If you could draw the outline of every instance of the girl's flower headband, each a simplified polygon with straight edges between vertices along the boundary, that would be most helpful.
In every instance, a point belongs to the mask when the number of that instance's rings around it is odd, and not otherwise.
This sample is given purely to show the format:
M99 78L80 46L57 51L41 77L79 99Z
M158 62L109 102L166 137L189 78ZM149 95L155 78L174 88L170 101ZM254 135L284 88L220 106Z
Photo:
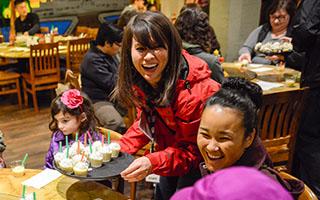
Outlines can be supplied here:
M62 94L61 99L62 103L68 107L68 108L73 109L79 107L83 102L83 97L81 95L79 90L75 89L71 89L66 91Z

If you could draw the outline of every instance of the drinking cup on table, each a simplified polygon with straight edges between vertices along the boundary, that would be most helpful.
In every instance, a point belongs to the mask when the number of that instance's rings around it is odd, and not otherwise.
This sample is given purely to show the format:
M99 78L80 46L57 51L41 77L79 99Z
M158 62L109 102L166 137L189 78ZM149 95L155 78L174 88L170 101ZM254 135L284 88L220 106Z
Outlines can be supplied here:
M25 173L25 168L22 164L22 160L17 160L10 162L10 166L15 177L20 177L24 175Z
M295 85L296 80L294 76L289 76L285 78L285 83L287 87L294 87Z

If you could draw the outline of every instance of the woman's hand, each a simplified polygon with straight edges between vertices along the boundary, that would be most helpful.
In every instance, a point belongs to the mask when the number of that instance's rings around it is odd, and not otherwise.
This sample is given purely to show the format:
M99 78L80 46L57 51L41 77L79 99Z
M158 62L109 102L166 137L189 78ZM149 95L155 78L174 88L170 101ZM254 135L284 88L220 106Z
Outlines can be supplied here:
M152 168L151 162L150 161L147 157L143 156L134 160L129 166L129 167L120 173L123 179L129 182L136 182L142 180L151 172Z
M272 61L284 61L284 56L282 55L273 55L271 56L266 56L265 58Z
M243 55L242 53L238 59L239 62L240 60L240 62L244 60L247 60L250 64L252 61L251 62L251 57L250 53L244 53Z

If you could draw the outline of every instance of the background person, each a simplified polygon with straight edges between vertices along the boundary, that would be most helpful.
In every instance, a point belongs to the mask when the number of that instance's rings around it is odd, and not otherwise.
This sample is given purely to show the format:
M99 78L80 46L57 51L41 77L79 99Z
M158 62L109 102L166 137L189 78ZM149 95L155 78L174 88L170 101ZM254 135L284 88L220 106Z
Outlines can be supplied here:
M268 13L269 21L265 24L260 26L253 31L252 31L239 51L239 61L246 60L253 63L266 64L271 64L278 61L279 58L277 57L266 58L266 55L261 53L256 53L254 50L256 44L260 42L265 43L273 41L280 41L290 33L288 29L288 25L289 25L292 19L295 14L296 8L294 1L290 0L274 0L272 4L269 8Z
M293 166L297 168L293 171L315 192L318 198L320 198L320 175L319 171L320 167L320 106L320 48L320 0L302 0L296 16L293 23L292 40L296 51L302 52L306 52L306 61L301 70L301 79L300 83L301 87L310 87L309 95L305 103L306 107L302 114L302 117L300 127L297 138L295 157L296 161Z
M200 177L198 165L201 159L196 143L196 135L200 120L200 115L206 99L219 89L219 84L210 78L210 72L206 63L182 50L182 42L176 29L166 16L160 13L146 12L137 15L131 19L125 30L122 44L121 61L115 95L120 101L129 106L133 103L138 110L136 120L120 140L121 150L132 155L147 144L151 143L151 153L147 152L145 156L138 158L120 174L124 179L130 182L143 180L150 173L160 174L160 182L157 186L156 199L169 199L176 189L191 185Z
M222 69L217 57L211 54L210 52L213 43L217 42L216 38L211 34L211 28L209 24L209 20L208 15L199 8L195 7L190 8L186 7L179 15L176 20L175 25L183 41L183 48L187 50L191 55L194 55L202 59L207 63L209 67L212 72L211 74L211 78L220 83L224 80L224 77Z
M125 128L125 125L122 117L120 113L120 108L116 106L116 102L112 102L110 98L111 94L114 89L118 75L119 59L116 57L120 50L122 37L122 30L116 26L110 23L103 23L100 27L95 42L92 43L91 47L85 55L80 67L82 87L82 91L87 94L93 103L94 111L102 126L119 132L123 132Z
M40 33L40 27L39 18L37 14L33 13L28 13L27 5L27 1L25 0L15 0L14 4L15 6L15 8L19 15L20 16L16 18L15 23L15 27L16 33L21 33L25 35L33 35L36 33Z

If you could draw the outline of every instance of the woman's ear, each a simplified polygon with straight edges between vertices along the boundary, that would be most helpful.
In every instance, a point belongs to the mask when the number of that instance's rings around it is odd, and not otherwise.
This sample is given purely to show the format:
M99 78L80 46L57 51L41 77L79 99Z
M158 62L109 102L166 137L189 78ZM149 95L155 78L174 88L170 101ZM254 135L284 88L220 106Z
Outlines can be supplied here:
M252 132L246 137L244 142L245 148L246 148L250 147L253 142L254 139L256 134L256 129L254 128Z
M80 121L83 122L87 120L87 118L86 113L82 112L80 116Z

